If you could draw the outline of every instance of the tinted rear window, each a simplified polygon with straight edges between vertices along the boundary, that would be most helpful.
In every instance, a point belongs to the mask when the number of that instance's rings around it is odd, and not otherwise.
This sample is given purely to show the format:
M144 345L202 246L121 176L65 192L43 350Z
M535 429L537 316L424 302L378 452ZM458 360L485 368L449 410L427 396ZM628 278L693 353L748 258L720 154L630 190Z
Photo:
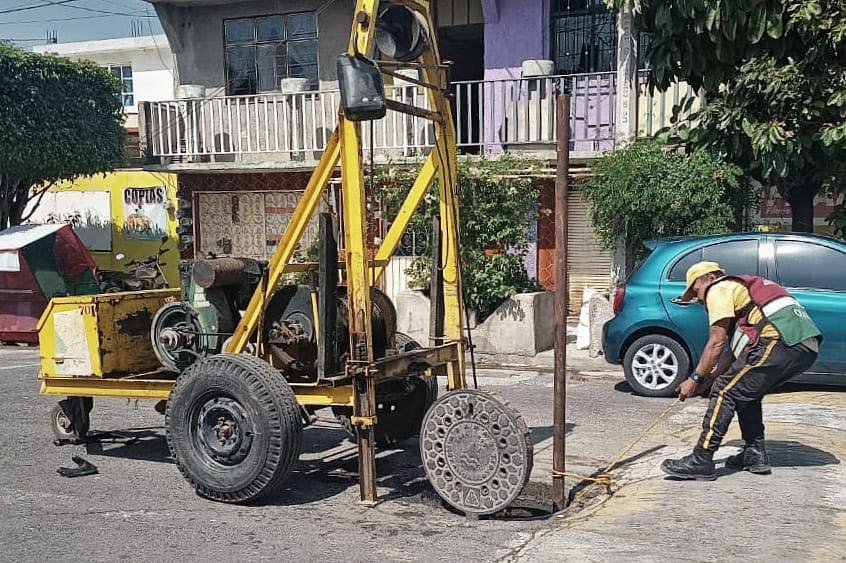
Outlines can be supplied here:
M694 250L683 256L673 264L668 275L668 281L685 281L687 268L700 261L716 261L729 274L744 274L759 275L758 240L735 240L710 245Z

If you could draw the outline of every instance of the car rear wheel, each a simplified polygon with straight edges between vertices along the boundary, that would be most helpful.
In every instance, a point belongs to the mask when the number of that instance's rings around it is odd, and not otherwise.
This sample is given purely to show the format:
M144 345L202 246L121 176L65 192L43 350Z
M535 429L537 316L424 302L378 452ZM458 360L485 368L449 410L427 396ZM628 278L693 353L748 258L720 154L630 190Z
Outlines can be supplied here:
M628 348L624 357L623 366L627 382L637 394L652 397L668 397L676 395L679 384L689 375L690 360L687 353L681 345L671 337L656 334L644 336L638 339Z

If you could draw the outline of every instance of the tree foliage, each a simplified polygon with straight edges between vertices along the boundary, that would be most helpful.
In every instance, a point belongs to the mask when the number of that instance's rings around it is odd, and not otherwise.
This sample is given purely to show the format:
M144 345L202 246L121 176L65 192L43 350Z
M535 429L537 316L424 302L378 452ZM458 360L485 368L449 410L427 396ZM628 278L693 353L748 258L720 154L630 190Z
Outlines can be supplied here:
M458 186L460 201L459 224L464 296L468 307L477 310L482 317L487 316L505 300L520 292L537 290L537 283L529 278L524 262L528 248L527 235L538 216L538 190L531 178L524 174L539 166L533 161L510 156L495 159L463 160L458 163ZM436 181L412 220L408 231L418 237L418 255L408 271L414 288L428 289L431 269L431 248L419 244L420 240L431 240L432 217L439 213ZM375 179L375 195L382 201L385 218L393 218L412 185L417 171L399 166L389 165L381 169ZM492 254L485 249L506 249L509 251Z
M659 141L645 139L637 141L622 149L607 153L593 163L593 175L582 183L583 196L587 202L599 243L608 250L614 250L621 241L625 243L627 258L632 262L643 254L643 240L661 237L713 234L727 231L735 219L737 208L745 203L747 190L741 182L742 172L737 166L727 164L703 148L688 154L665 150Z
M20 223L29 200L41 193L49 183L109 171L125 162L122 104L119 97L120 84L110 72L92 62L77 62L55 56L27 53L0 43L0 229Z
M813 198L824 183L840 188L846 144L846 0L632 0L636 27L646 35L650 44L647 56L652 86L664 90L676 79L705 89L707 104L692 120L676 128L676 133L692 147L706 147L744 168L746 172L763 183L776 186L791 204L794 217L793 230L813 230Z

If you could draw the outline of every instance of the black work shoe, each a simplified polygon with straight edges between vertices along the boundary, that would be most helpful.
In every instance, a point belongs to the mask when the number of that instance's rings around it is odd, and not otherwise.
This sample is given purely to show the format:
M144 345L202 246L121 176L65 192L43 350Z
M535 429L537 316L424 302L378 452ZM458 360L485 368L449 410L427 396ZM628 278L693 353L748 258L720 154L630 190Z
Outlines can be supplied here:
M697 447L692 453L679 459L667 459L662 462L661 468L666 474L680 479L693 480L712 480L716 479L716 472L713 460L713 453Z
M744 470L756 474L770 474L772 471L769 462L763 439L758 439L746 444L743 449L739 454L726 458L726 467L735 470Z

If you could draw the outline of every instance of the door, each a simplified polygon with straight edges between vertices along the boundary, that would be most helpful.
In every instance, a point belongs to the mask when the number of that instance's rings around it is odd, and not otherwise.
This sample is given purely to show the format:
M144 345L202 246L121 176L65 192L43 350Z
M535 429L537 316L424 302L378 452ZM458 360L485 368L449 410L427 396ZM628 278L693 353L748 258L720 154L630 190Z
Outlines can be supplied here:
M773 238L774 251L775 281L789 290L806 309L823 334L824 339L817 362L809 371L820 373L846 373L846 278L846 247L830 246L807 240L784 238Z
M686 303L674 302L685 290L686 271L692 265L700 261L715 261L729 274L737 274L760 275L759 240L756 238L729 240L706 245L681 255L672 262L665 271L665 277L661 284L661 297L671 321L690 346L694 362L698 361L699 355L707 342L708 334L708 321L704 306L697 303Z

